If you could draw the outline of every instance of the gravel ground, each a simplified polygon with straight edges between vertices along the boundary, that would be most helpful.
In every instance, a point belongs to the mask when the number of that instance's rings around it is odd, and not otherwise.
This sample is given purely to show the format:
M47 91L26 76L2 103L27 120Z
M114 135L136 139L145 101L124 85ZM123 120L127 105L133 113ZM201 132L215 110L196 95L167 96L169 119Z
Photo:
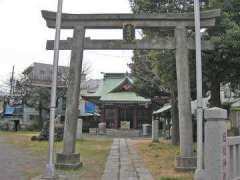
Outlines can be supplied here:
M7 143L7 138L5 137L0 137L0 180L27 180L26 174L24 173L28 171L28 169L36 168L42 165L38 158L34 156L22 149L14 145L10 144Z

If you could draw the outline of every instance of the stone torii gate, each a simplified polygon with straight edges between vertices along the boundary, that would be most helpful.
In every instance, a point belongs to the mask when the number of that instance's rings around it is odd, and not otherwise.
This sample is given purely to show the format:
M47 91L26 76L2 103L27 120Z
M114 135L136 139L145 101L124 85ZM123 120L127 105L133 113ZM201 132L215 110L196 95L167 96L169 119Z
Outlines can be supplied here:
M156 14L152 15L134 14L62 14L62 29L74 29L73 38L69 38L60 42L60 50L71 50L70 75L69 86L67 92L67 104L65 118L64 141L64 147L62 153L57 154L57 166L66 167L80 167L80 154L75 153L75 147L77 120L79 112L78 107L80 91L80 87L83 53L84 50L138 50L142 49L149 50L156 50L171 49L176 50L176 63L177 73L178 95L178 101L180 128L180 155L177 159L177 168L183 169L195 167L195 162L193 146L192 127L190 87L189 73L188 50L195 50L195 40L187 37L187 29L194 27L194 17L193 13L183 13L179 14L170 13L166 14ZM128 28L132 32L134 37L135 28L141 29L148 28L166 28L174 30L175 37L168 37L149 40L136 40L133 38L120 40L92 40L85 37L85 29L123 29L124 31ZM201 27L211 27L215 25L215 18L220 15L219 9L201 12ZM56 12L42 11L42 16L46 20L48 28L55 28L56 16ZM213 45L208 41L202 41L203 50L213 50ZM51 40L47 42L47 50L54 50L54 41Z

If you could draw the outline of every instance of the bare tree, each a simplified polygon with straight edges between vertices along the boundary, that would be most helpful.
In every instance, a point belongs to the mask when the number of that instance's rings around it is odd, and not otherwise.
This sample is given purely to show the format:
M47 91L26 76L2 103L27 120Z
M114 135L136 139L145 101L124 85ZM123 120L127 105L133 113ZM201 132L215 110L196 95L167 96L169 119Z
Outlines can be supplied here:
M43 122L47 120L44 116L44 114L49 114L50 98L50 88L51 82L49 82L49 85L44 87L45 86L39 86L34 84L34 79L29 75L31 74L22 73L16 82L16 86L15 91L22 97L23 103L29 106L34 108L39 112L40 120L40 127L44 126L43 125ZM62 66L58 68L58 72L57 93L57 101L60 97L61 98L65 99L67 87L68 87L69 79L69 67L64 67ZM83 68L82 74L86 74L89 73L91 68L89 63L84 63Z

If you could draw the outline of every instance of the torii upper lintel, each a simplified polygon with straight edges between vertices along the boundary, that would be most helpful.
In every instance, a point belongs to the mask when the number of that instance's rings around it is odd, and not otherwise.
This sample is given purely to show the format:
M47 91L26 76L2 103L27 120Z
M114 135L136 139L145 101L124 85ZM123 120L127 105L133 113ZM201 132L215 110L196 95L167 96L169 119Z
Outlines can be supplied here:
M179 14L173 13L155 14L149 15L151 14L72 14L62 13L62 24L61 29L72 29L80 24L86 28L111 28L109 29L118 28L122 28L123 25L127 23L134 24L135 28L158 27L174 27L179 26L190 27L194 27L194 13L177 13ZM220 16L220 9L215 9L217 10L213 10L205 11L201 12L201 27L211 27L215 25L215 18ZM46 20L48 28L55 28L56 16L56 12L46 11L42 11L42 17Z

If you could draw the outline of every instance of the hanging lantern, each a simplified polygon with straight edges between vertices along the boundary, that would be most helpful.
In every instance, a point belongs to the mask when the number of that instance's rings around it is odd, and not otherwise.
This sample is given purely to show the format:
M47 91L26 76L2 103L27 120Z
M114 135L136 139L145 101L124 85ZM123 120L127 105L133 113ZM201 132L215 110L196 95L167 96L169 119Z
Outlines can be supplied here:
M124 40L129 42L135 40L135 27L131 24L125 24L123 27L123 38Z

